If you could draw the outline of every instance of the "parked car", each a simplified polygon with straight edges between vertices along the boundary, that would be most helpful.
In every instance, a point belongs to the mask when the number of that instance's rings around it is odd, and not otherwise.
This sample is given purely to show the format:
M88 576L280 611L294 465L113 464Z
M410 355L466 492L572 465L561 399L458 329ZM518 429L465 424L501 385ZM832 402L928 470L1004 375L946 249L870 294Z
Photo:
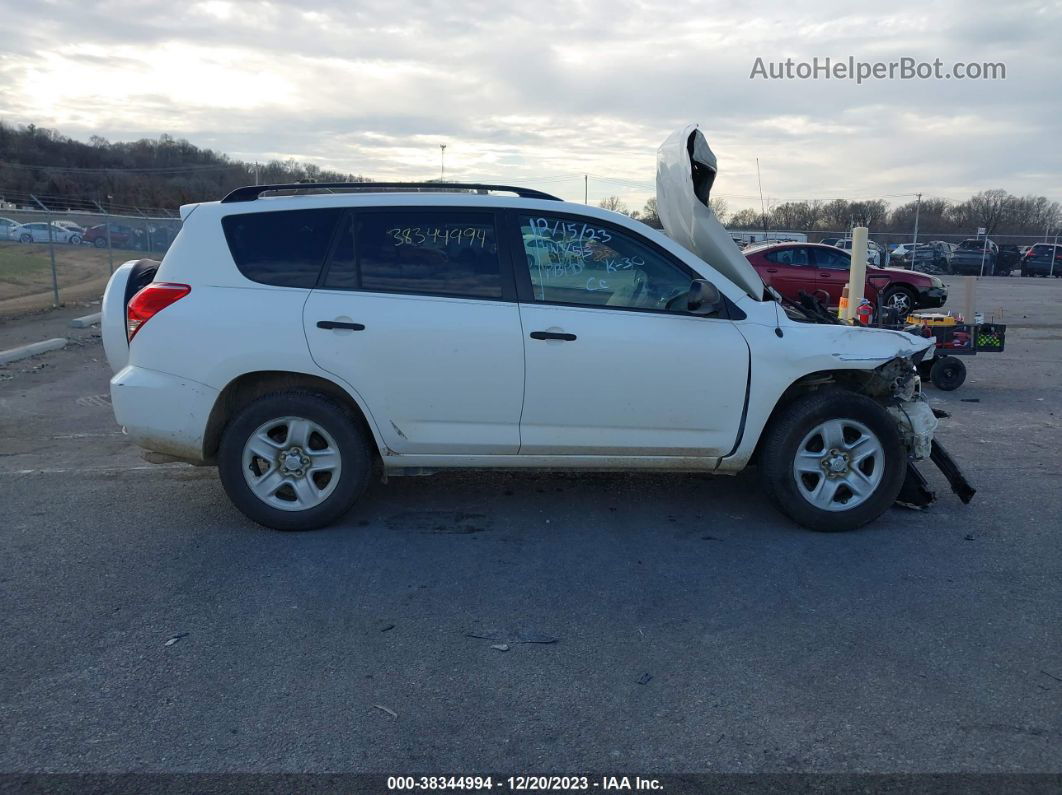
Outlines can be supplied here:
M999 276L1010 276L1012 271L1020 265L1022 256L1018 246L1006 244L1000 244L998 248L993 274Z
M976 275L981 275L983 270L983 275L993 275L998 247L993 241L985 238L971 238L961 242L953 254L951 261L951 270L953 274Z
M658 199L666 235L625 216L516 187L515 197L470 193L469 186L426 183L432 192L389 191L386 182L369 191L262 196L271 186L239 188L220 201L183 208L184 228L161 262L143 259L120 265L105 291L102 325L115 416L133 441L166 456L217 465L226 494L248 517L271 528L306 529L335 522L357 502L377 469L390 476L451 468L640 469L737 473L756 457L767 495L792 519L818 530L845 530L873 520L895 501L911 460L928 457L936 419L918 387L916 363L933 353L933 341L900 332L817 323L798 311L783 311L709 209L705 177L707 145L692 126L667 139L658 156ZM551 256L544 261L527 241L544 241Z
M1021 276L1049 276L1062 277L1062 244L1046 243L1037 243L1031 247L1020 263Z
M21 225L20 222L4 217L0 217L0 240L17 240L14 234L14 230Z
M837 246L838 243L846 238L840 237L829 237L823 239L819 241L821 245Z
M11 232L20 243L46 243L50 242L65 244L81 244L81 236L74 231L55 222L30 222L18 226Z
M133 244L141 234L138 230L128 226L111 222L110 227L110 243L113 248L134 248ZM84 240L98 248L104 248L108 247L107 223L91 226L84 232Z
M86 228L72 221L66 220L58 220L53 223L67 230L71 233L71 238L70 242L73 244L81 244Z
M803 291L816 296L827 307L836 308L839 304L843 289L848 280L851 262L850 255L834 247L817 244L769 244L749 248L743 252L764 281L792 301L799 301L799 293ZM938 277L898 268L879 268L868 264L866 271L866 296L874 306L893 308L902 318L915 309L943 306L947 298L947 288Z
M901 267L924 271L932 270L939 273L947 273L950 264L951 252L949 247L941 241L934 241L925 243L920 243L912 248L913 244L902 244L898 246L891 252L890 263Z

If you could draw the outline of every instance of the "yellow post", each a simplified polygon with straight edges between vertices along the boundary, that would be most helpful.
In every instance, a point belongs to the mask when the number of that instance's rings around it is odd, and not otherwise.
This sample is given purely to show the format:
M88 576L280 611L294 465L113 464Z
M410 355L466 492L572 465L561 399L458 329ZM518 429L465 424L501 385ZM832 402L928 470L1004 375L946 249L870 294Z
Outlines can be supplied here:
M865 287L868 244L868 229L864 227L854 227L852 231L851 264L848 285L848 301L841 319L851 322L865 293Z

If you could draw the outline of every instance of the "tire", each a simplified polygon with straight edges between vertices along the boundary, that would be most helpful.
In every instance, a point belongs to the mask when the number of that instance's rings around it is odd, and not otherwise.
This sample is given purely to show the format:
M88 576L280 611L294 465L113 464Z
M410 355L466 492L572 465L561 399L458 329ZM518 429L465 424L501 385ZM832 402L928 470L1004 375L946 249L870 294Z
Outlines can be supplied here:
M953 356L944 356L934 362L930 373L930 377L934 386L943 391L953 391L958 388L964 383L966 376L966 367L961 360Z
M106 238L102 237L98 237L93 241L93 245L97 248L106 248L107 244Z
M866 396L833 387L804 395L780 409L761 440L760 474L764 490L779 510L804 527L820 532L837 532L855 529L876 519L892 505L900 491L907 468L906 452L896 423L878 403ZM842 451L849 456L847 466L851 475L828 476L822 468L830 450ZM863 444L867 436L877 444L877 450L872 459L851 467L852 458L861 447L848 445ZM815 433L828 424L841 427L841 444L835 447L826 447L827 436ZM828 508L811 501L816 489L827 487L835 482ZM867 488L859 501L846 508L857 495L848 486L850 476ZM811 469L797 475L798 455L803 450L802 465ZM850 471L870 463L870 470L859 473ZM816 452L818 443L823 449Z
M916 296L914 292L907 287L899 286L895 286L886 289L883 295L883 304L887 307L896 309L901 318L905 319L909 313L916 308Z
M80 245L82 241L81 235L75 234L70 236L68 240L68 244L73 245Z
M369 439L360 421L347 410L321 395L303 391L286 391L263 396L240 409L227 426L222 436L218 457L220 479L231 501L246 516L259 524L279 530L312 530L331 524L347 513L368 486L373 462ZM329 449L333 450L336 467L319 469L311 478L312 467L301 468L315 453L324 459ZM267 458L255 455L251 448L278 456L265 465ZM299 433L300 426L304 432L294 445L287 445L292 432ZM272 494L268 498L259 496L251 486L253 480L260 484L259 492ZM298 502L304 498L308 507L298 508ZM289 471L285 466L299 466L299 470Z
M32 235L28 234L22 234L19 238L19 242L24 243L31 243L33 240Z

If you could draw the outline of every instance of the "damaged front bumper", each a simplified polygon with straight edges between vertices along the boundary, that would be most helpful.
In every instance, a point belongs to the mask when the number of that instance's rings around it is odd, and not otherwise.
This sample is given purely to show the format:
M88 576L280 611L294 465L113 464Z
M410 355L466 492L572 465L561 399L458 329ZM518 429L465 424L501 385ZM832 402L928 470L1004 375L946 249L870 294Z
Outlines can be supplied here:
M931 460L946 478L952 490L964 504L968 504L976 493L948 452L934 437L940 419L949 416L946 412L934 410L920 390L920 381L911 360L905 358L902 375L893 380L892 404L886 406L886 410L896 421L900 429L908 455L906 474L897 502L903 506L921 509L936 501L936 494L929 489L927 481L915 466L915 461Z

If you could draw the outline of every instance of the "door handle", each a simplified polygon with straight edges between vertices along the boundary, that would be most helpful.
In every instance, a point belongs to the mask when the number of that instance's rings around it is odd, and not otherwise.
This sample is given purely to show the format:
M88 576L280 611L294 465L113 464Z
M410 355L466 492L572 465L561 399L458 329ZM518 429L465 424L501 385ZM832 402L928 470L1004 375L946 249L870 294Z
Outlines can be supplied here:
M530 338L538 340L552 340L573 341L577 339L576 334L544 331L535 331L530 333Z
M315 325L319 328L328 330L343 329L347 330L360 331L365 329L364 325L359 323L335 321L318 321Z
M831 274L827 273L821 273L820 271L820 277L823 278L830 278L831 276Z
M768 268L767 267L766 272L771 273L776 273L778 269L774 268Z

